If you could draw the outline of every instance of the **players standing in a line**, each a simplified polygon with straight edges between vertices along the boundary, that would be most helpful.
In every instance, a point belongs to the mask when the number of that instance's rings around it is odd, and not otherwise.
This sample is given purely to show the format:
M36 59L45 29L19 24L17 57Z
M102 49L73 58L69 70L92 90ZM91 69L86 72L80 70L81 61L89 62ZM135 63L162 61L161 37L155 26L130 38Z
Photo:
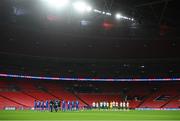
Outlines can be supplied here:
M35 99L34 104L34 109L37 109L42 111L45 110L50 110L48 111L53 112L54 109L57 113L58 110L66 111L67 108L68 111L75 110L79 110L79 103L78 99L77 101L71 101L73 102L69 101L68 100L67 104L66 106L66 102L65 100L59 101L61 100L51 100L47 101L49 100L43 101L36 101Z

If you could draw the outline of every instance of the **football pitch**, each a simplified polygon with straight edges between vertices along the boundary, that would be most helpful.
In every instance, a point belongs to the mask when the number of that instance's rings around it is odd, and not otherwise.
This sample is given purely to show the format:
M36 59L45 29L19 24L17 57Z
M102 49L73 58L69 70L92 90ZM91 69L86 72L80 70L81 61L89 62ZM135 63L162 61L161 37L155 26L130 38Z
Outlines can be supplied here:
M148 120L169 120L167 121L174 120L180 120L180 111L88 111L70 112L50 112L32 111L0 111L0 120L23 120L32 120L36 121L41 120L53 120L72 121L80 121L78 120L87 121L92 121L90 120L97 121L101 121L120 120L134 120L138 121L139 120L143 121Z

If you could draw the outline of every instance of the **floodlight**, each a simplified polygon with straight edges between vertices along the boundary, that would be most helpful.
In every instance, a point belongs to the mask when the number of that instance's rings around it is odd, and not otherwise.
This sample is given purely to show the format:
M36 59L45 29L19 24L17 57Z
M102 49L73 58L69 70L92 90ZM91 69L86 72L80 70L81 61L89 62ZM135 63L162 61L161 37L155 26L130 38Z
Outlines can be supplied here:
M95 13L100 13L101 15L102 11L95 9L94 10Z
M44 0L42 1L46 1L48 5L49 6L56 9L59 9L68 5L69 1L70 0Z
M115 15L116 19L121 19L123 16L119 13L118 13Z
M86 4L86 3L82 1L78 1L73 4L74 9L81 13L84 13L85 11L89 12L92 11L92 7Z
M87 6L86 8L87 12L91 12L92 11L92 7L91 6Z
M111 16L113 14L109 13L106 13L106 15Z

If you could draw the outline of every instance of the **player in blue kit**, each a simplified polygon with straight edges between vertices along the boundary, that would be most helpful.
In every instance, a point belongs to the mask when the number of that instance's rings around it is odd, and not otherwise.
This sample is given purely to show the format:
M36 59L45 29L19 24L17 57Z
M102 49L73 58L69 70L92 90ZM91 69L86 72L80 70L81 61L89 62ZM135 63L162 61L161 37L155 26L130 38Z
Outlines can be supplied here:
M44 101L42 101L41 104L41 110L44 110Z
M79 110L79 101L76 101L76 110Z
M39 110L41 107L41 102L39 100L37 103L37 109Z
M63 99L62 104L62 111L65 111L66 109L66 103Z
M35 99L34 104L34 110L38 109L37 108L37 101Z
M73 100L72 102L72 110L74 110L75 106L75 104Z
M68 103L67 110L71 110L71 105L69 100L68 102L67 105Z
M50 109L49 108L49 102L50 101L46 100L46 110Z

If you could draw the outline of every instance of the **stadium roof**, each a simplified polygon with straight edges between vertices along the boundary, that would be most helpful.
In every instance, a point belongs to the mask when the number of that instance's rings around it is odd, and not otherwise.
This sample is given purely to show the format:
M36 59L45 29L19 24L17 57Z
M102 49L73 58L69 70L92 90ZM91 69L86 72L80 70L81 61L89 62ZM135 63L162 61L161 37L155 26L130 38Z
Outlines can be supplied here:
M180 57L178 53L180 51L179 36L178 0L98 0L87 0L95 9L112 13L112 16L107 16L99 15L95 13L82 15L77 13L58 12L54 12L53 10L46 10L48 9L39 2L42 0L1 0L0 9L0 25L1 37L0 52L5 53L21 54L37 56L45 56L76 58L90 58L111 59L134 58L178 58ZM115 18L115 13L120 13L128 17L136 19L135 21L117 20Z
M98 9L111 12L113 13L118 12L122 13L128 16L132 16L136 18L138 20L143 22L143 21L147 20L154 23L159 24L163 22L165 22L174 25L174 26L179 25L178 18L178 0L84 0L89 2L92 6L97 8ZM38 2L36 1L42 1L40 0L1 0L1 14L6 14L6 12L2 12L4 8L7 10L13 7L10 6L18 5L26 7L26 10L29 6L29 9L34 9L35 6L39 6L38 4L34 4Z

